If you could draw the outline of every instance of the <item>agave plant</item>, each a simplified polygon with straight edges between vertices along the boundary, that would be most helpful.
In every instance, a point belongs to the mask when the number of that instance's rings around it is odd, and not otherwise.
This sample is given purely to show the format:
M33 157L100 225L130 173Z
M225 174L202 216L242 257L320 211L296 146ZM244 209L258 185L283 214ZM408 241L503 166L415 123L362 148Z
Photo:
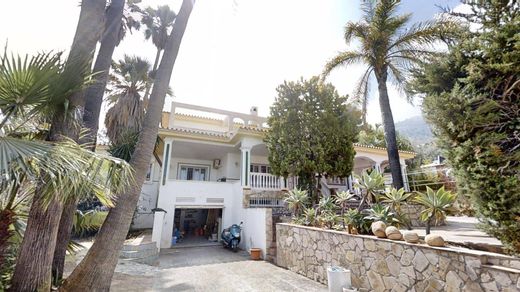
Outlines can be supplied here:
M373 205L370 209L365 209L364 212L366 216L364 218L368 220L377 221L381 221L387 224L390 224L395 223L395 213L391 211L390 206L384 206L378 203Z
M349 233L355 234L358 232L364 234L368 234L370 229L371 220L369 220L365 219L365 217L359 210L355 209L349 209L342 217L345 223L348 225L349 229Z
M398 225L404 225L408 227L406 228L411 228L409 219L406 214L401 211L401 207L406 201L410 199L412 193L405 193L405 190L402 188L398 190L393 188L389 191L387 191L380 195L379 195L378 199L380 203L387 204L395 214Z
M340 207L341 211L341 217L343 218L345 211L347 207L347 203L354 200L355 195L347 191L337 192L334 202ZM345 228L345 224L346 224L344 220L342 220L343 228L344 230Z
M305 225L312 226L317 226L318 224L318 215L316 209L312 208L305 208L304 212L303 210L303 215L305 219Z
M296 189L296 188L288 192L287 196L284 200L288 205L289 210L293 213L294 217L298 217L301 213L301 212L305 207L308 202L309 199L308 194L306 190Z
M336 214L335 212L328 210L319 214L318 219L319 225L326 228L331 229L338 223L341 217Z
M365 202L372 203L377 197L378 192L384 189L384 177L379 173L375 171L369 173L365 171L361 176L356 176L357 180L355 186L361 189L363 196L358 209L361 209Z
M335 208L334 200L332 197L328 196L329 197L322 197L318 203L317 208L318 213L333 212Z
M445 219L447 211L454 211L452 206L456 199L456 194L454 194L449 191L447 191L442 187L436 191L432 190L431 188L427 187L426 193L420 193L415 197L414 201L424 206L425 208L420 214L421 220L426 222L426 234L430 234L431 224L434 219L436 224L439 221Z

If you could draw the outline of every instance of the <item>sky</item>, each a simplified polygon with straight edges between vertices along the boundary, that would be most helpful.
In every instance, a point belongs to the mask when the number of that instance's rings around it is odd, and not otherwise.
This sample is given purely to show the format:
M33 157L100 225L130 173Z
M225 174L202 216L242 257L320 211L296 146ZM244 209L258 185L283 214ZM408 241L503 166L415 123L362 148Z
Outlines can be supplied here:
M359 20L361 13L359 0L196 0L173 72L170 85L174 93L173 100L188 103L247 113L251 106L257 106L261 116L267 116L271 105L276 98L276 87L285 80L291 81L320 74L326 62L338 52L350 48L343 40L343 32L346 22ZM79 0L7 0L0 12L0 45L7 41L9 50L21 54L33 54L40 51L65 51L70 47L79 15ZM413 13L412 22L428 20L441 10L437 7L455 7L461 3L457 0L403 0L399 13ZM150 40L146 42L142 32L137 31L130 35L116 48L114 59L120 60L125 54L141 56L153 63L156 51ZM347 69L337 69L327 80L336 86L340 94L350 94L363 71L363 66L354 66ZM391 105L396 122L421 114L418 100L411 106L394 87L389 87ZM376 90L372 90L368 107L368 123L380 123L381 119ZM175 12L180 6L180 0L143 0L140 7L169 4ZM24 11L23 17L16 11Z

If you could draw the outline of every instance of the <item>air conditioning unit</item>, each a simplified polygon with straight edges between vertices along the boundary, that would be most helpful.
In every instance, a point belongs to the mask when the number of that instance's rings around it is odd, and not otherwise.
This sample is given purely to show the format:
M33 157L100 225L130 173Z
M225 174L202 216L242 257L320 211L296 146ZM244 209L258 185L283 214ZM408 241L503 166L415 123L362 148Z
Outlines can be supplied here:
M221 160L219 159L214 159L213 162L213 168L217 169L221 167Z

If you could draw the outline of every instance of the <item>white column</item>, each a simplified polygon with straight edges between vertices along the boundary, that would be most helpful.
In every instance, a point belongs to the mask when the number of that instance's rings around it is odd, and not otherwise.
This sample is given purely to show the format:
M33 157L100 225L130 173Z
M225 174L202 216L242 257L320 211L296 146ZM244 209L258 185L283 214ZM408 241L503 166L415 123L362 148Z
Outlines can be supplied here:
M152 241L156 243L158 250L160 250L161 246L161 242L163 225L165 213L165 211L161 210L159 211L155 211L154 214L154 218L152 234Z
M160 182L160 188L165 185L169 177L171 161L172 156L173 140L170 138L165 138L164 141L164 147L163 151L162 164Z
M403 161L401 164L402 175L403 177L403 183L405 191L409 192L410 190L409 183L407 175L407 171L406 169L407 167L405 163Z
M382 162L376 162L376 164L374 166L375 171L378 173L382 174L381 163Z
M176 107L174 102L172 102L171 105L170 116L169 114L168 128L173 128L174 121L175 117L175 113Z
M242 147L240 148L241 152L241 185L244 187L249 187L250 185L250 178L249 176L250 172L251 158L250 154L251 150L251 147Z

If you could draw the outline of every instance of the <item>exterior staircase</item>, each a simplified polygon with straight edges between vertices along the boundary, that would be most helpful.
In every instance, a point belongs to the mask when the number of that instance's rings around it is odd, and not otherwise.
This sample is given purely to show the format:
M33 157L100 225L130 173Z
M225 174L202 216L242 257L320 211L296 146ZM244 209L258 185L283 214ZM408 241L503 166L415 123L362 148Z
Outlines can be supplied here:
M159 264L159 251L154 241L151 241L151 234L143 234L137 238L125 242L121 251L120 252L120 260L127 261L132 261L144 264L151 265L155 266Z

